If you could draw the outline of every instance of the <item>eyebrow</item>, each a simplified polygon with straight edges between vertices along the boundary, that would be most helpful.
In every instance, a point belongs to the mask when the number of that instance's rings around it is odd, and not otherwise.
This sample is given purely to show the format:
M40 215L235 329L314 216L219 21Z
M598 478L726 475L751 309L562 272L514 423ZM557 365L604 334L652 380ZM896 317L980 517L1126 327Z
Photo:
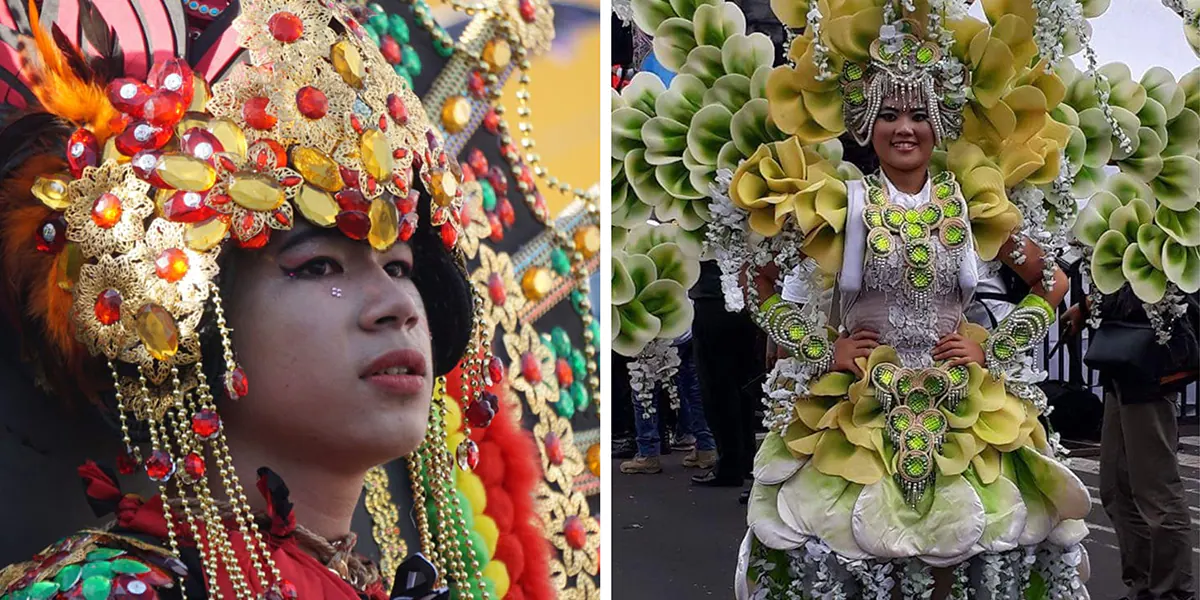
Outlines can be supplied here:
M279 251L280 254L292 248L308 241L322 238L335 239L342 237L341 232L336 228L327 228L311 227L298 232L294 232L288 237Z

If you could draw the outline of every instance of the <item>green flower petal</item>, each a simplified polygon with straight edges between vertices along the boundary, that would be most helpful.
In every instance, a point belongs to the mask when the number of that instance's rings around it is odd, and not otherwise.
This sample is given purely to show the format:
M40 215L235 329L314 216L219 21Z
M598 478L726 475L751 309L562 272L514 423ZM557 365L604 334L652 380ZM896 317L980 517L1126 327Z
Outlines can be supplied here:
M1108 225L1110 229L1121 232L1125 240L1136 240L1137 232L1141 224L1151 222L1153 218L1153 212L1145 201L1138 198L1114 210L1110 216Z
M1200 197L1200 160L1186 155L1169 156L1163 160L1163 168L1157 177L1149 182L1155 196L1161 204L1178 211L1187 210L1195 206Z
M666 201L669 197L655 176L655 168L646 161L644 149L638 149L627 153L624 162L624 170L626 178L639 200L650 206L656 206Z
M611 117L611 148L612 156L619 160L623 160L629 152L645 146L642 140L642 127L650 119L648 115L634 108L624 107L613 111Z
M660 24L664 21L678 15L667 0L633 0L631 4L634 21L642 31L649 35L653 35Z
M765 98L767 81L773 69L769 66L761 66L756 70L751 78L750 93L752 98Z
M1200 247L1195 246L1189 247L1182 246L1172 239L1167 239L1162 249L1161 261L1167 278L1174 283L1185 293L1193 293L1200 290Z
M790 527L780 518L778 497L780 490L779 485L764 485L756 479L751 490L747 511L747 523L751 532L758 541L769 548L780 550L786 550L798 547L806 541L806 532L801 532Z
M852 514L863 486L852 483L840 477L822 474L811 461L780 487L778 506L781 519L793 529L818 536L835 551L849 559L861 559L869 557L856 543Z
M643 137L646 148L645 160L652 165L659 166L671 164L681 161L686 145L687 126L675 120L660 116L654 117L647 121L642 130Z
M1138 150L1128 157L1117 163L1122 171L1134 175L1142 181L1150 181L1160 174L1163 168L1164 161L1160 154L1164 144L1154 130L1148 127L1141 127L1138 131Z
M1129 244L1126 238L1118 231L1110 230L1101 235L1094 249L1091 265L1093 282L1101 293L1112 294L1119 290L1125 283L1125 277L1122 270L1122 264L1125 251Z
M693 306L687 295L687 289L674 280L660 279L645 287L633 303L641 305L660 321L660 329L656 337L671 339L678 337L686 333L690 327L693 319Z
M1148 97L1154 99L1163 107L1167 120L1174 119L1185 106L1185 94L1183 89L1178 86L1172 73L1165 68L1156 66L1149 69L1143 76L1140 83L1145 89Z
M724 144L718 155L717 169L723 169L736 170L739 163L746 158L737 147L737 146L732 140Z
M1088 108L1079 112L1079 126L1087 140L1087 148L1083 157L1084 166L1095 168L1104 167L1112 157L1114 146L1112 139L1112 130L1105 118L1103 112L1098 108Z
M634 75L630 82L620 93L624 106L635 109L652 116L654 112L655 103L658 96L664 92L666 88L661 79L653 73L643 71Z
M1164 157L1179 155L1186 155L1196 157L1200 150L1200 115L1190 108L1183 110L1173 119L1167 123L1167 143L1162 153Z
M661 322L636 300L616 308L618 315L613 324L620 323L620 330L611 342L613 350L624 356L634 357L641 352L649 342L658 337L661 327Z
M1140 198L1153 208L1156 204L1153 193L1148 185L1132 175L1124 173L1117 173L1107 179L1105 183L1105 189L1120 200L1120 204L1127 204L1133 200Z
M694 258L689 258L678 244L670 243L656 245L647 255L653 260L657 269L657 275L660 280L668 279L678 282L686 289L690 289L698 279L700 271L699 261Z
M1129 282L1136 296L1144 302L1149 303L1155 303L1162 299L1165 293L1167 280L1165 273L1155 268L1142 251L1138 244L1130 244L1124 251L1122 265L1122 273Z
M1005 552L1016 547L1018 538L1022 531L1026 520L1026 509L1021 497L1020 491L1012 481L1003 477L998 477L990 484L984 484L973 470L968 470L963 476L972 486L979 497L984 510L985 528L977 543L987 552Z
M736 4L725 2L713 5L707 5L697 8L693 19L696 45L706 45L720 47L732 36L744 34L746 29L746 18Z
M641 290L657 279L657 268L652 259L643 254L630 254L621 259L624 265L628 274L631 279L636 290Z
M1037 488L1053 505L1059 519L1083 519L1090 513L1091 503L1087 489L1075 474L1063 464L1026 446L1017 452L1021 461Z
M1109 228L1109 218L1114 211L1122 206L1121 200L1109 191L1102 191L1094 194L1077 216L1073 231L1076 238L1083 243L1092 246L1096 246L1100 238Z
M770 66L773 62L775 54L774 46L769 37L762 33L755 33L748 35L735 35L730 37L721 48L723 70L727 73L737 73L750 77L762 66Z
M730 141L730 124L734 114L725 106L721 104L711 104L701 109L694 117L687 134L688 149L698 162L703 164L715 166L718 161L719 154L724 144Z
M614 251L611 263L612 272L611 277L611 303L614 305L620 305L628 303L636 297L637 289L622 260L628 257L619 251Z
M721 49L711 46L698 46L689 53L686 62L679 71L679 75L694 75L700 79L706 88L711 87L720 76L727 74L722 64L722 54Z
M734 114L730 124L732 140L743 157L751 156L761 144L782 140L786 138L785 134L778 129L770 118L767 99L758 98L750 101Z
M1113 146L1112 159L1119 160L1126 158L1136 152L1140 141L1138 134L1140 123L1136 114L1127 109L1113 104L1112 109L1113 115L1119 127L1131 141L1131 150L1126 150L1116 143Z
M696 12L701 6L708 5L717 5L721 3L721 0L668 0L676 15L692 21Z
M807 462L807 458L801 459L795 457L787 448L782 438L778 433L773 431L767 434L755 455L753 466L753 477L756 483L768 485L777 485L790 478Z
M741 74L727 74L717 79L712 88L705 92L703 98L703 105L707 107L713 105L721 105L731 113L737 110L751 99L751 79Z
M1119 62L1114 62L1100 67L1099 72L1108 77L1110 88L1110 104L1115 107L1119 107L1136 114L1142 109L1147 97L1146 91L1139 82L1133 80L1128 66Z
M1163 246L1169 238L1163 230L1153 223L1145 223L1140 226L1137 232L1137 244L1146 258L1156 269L1164 270L1163 263Z
M898 485L892 477L885 477L863 489L854 510L854 537L865 552L878 557L902 557L928 555L938 558L947 558L967 553L984 533L984 506L973 488L962 476L938 477L926 494L924 502L915 508L908 505Z
M686 165L681 162L663 165L655 167L655 178L667 193L667 198L662 202L656 205L656 211L661 210L668 205L676 201L694 200L703 198L707 195L694 187L690 179L690 172Z
M704 104L704 96L707 90L706 84L693 75L681 74L673 79L669 88L657 97L655 104L655 115L661 117L673 120L686 126L690 122L694 115Z

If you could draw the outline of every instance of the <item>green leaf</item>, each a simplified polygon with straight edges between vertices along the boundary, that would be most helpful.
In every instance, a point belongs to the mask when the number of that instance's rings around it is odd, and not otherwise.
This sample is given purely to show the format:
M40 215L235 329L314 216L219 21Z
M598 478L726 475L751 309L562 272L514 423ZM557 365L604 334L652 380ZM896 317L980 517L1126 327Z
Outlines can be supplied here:
M1144 302L1153 303L1160 301L1165 294L1167 281L1165 273L1155 268L1141 250L1139 244L1130 244L1124 252L1122 264L1122 273L1129 282L1136 296Z
M678 282L686 289L690 289L697 281L700 273L699 260L687 257L679 245L672 243L664 243L656 246L649 251L648 256L655 262L659 280L669 279Z
M1127 240L1119 231L1109 230L1100 236L1093 253L1091 265L1093 282L1102 294L1112 294L1119 290L1125 283L1125 277L1122 270L1122 264L1125 251L1129 244Z
M635 303L640 303L652 314L660 320L661 325L658 338L674 339L686 333L690 328L693 317L693 307L685 288L676 281L667 279L661 279L652 283L639 293Z
M1162 259L1163 269L1168 279L1175 284L1185 293L1194 293L1200 290L1200 246L1185 247L1179 244L1172 239L1168 239L1162 249Z

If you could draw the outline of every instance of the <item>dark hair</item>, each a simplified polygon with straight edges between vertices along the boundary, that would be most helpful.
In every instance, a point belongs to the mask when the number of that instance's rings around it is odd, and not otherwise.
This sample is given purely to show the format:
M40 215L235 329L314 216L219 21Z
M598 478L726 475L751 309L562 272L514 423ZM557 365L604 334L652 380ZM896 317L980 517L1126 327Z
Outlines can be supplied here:
M871 144L863 145L859 145L850 133L846 133L839 137L843 147L843 160L854 165L865 175L873 173L879 169L881 165L880 159Z

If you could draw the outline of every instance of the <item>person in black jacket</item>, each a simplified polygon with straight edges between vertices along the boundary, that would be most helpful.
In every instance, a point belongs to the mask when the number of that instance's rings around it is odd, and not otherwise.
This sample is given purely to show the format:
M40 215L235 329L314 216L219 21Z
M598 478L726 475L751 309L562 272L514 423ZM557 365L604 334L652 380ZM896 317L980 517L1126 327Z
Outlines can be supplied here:
M1190 518L1176 455L1178 441L1177 414L1181 389L1196 378L1197 360L1194 341L1198 322L1193 297L1186 317L1175 322L1172 329L1171 358L1163 360L1162 373L1149 378L1133 369L1100 369L1100 376L1105 392L1100 461L1100 497L1114 527L1120 548L1122 578L1128 587L1128 600L1179 600L1195 598ZM1102 300L1100 329L1150 323L1140 301L1128 287ZM1086 302L1072 306L1063 316L1069 336L1079 333L1089 308ZM1129 353L1159 351L1154 348L1130 348Z

